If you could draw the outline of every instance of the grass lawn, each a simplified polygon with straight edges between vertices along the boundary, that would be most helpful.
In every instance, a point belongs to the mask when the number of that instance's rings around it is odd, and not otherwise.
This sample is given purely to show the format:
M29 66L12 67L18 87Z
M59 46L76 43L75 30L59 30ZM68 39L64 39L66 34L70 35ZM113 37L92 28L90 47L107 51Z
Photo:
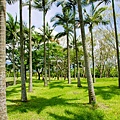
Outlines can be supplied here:
M89 105L88 102L88 93L86 79L81 79L83 88L82 86L82 88L75 87L77 86L77 81L73 80L71 85L67 84L67 81L61 80L53 80L49 83L48 87L44 87L43 85L43 81L39 80L38 80L34 78L33 81L33 92L29 93L28 91L27 95L29 101L25 103L20 101L21 95L21 87L19 79L17 85L13 86L8 86L7 89L7 102L8 116L8 120L120 120L120 89L118 89L118 85L117 78L106 78L96 79L97 83L94 83L97 102L96 106ZM12 81L12 78L7 78L8 81ZM27 92L28 90L28 82L27 84Z

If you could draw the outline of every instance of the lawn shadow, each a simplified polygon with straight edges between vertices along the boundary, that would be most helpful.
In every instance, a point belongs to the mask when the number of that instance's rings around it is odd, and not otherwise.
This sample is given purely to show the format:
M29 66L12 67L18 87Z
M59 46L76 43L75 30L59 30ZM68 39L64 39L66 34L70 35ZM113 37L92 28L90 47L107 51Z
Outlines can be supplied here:
M17 112L17 111L22 113L26 113L30 111L37 112L35 113L40 114L44 109L48 109L46 108L48 107L52 109L56 109L57 110L53 110L53 112L49 112L48 110L47 114L53 118L57 120L103 120L104 116L103 112L101 111L96 110L98 109L93 109L93 107L91 105L83 103L79 103L69 102L72 101L72 99L68 99L61 98L61 95L58 96L56 96L49 99L41 97L31 96L31 100L27 102L24 102L26 103L19 101L21 100L12 100L8 99L6 100L12 103L12 104L7 106L8 110L8 112ZM63 106L63 108L61 108L63 112L61 115L58 112L59 110L54 107L59 105L59 106ZM70 107L72 107L76 108L77 111L67 110L69 109L66 109ZM71 118L69 117L72 116ZM74 98L73 101L74 100L75 100Z
M115 95L120 95L120 90L117 86L113 85L110 85L110 86L96 87L95 85L95 94L98 95L102 96L103 99L106 100L112 99Z
M64 116L62 115L58 115L54 113L48 112L48 114L52 117L57 120L104 120L104 113L103 112L96 109L92 109L88 106L85 105L84 107L81 103L81 106L78 107L80 107L79 112L77 111L73 111L75 112L68 110L66 110L64 111L65 115Z
M21 112L25 111L25 112L29 110L30 111L36 111L37 113L38 114L47 107L49 106L53 107L52 106L60 105L64 105L68 104L65 99L61 98L60 99L60 95L58 96L56 96L49 99L41 97L31 96L31 100L28 100L30 101L24 103L24 102L19 101L21 100L14 100L8 99L6 100L12 103L12 105L8 105L7 108L8 106L8 113L9 111L12 112L17 111ZM24 111L23 109L24 107Z
M60 80L58 81L53 81L52 83L52 80L49 84L49 88L51 89L54 88L58 88L62 89L66 87L71 87L73 85L71 84L66 83L66 81Z
M12 86L16 86L14 84L14 81L6 81L6 87ZM20 80L16 80L16 85L21 83Z
M14 92L15 94L20 93L21 89L18 89L22 87L19 85L15 85L17 86L12 87L12 89L7 89L6 91L6 95L7 97L10 96L14 95Z

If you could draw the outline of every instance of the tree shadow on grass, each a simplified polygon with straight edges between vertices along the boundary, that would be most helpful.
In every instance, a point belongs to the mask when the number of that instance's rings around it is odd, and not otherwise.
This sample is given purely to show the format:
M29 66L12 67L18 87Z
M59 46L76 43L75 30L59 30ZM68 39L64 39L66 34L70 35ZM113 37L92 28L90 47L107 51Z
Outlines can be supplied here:
M101 112L103 111L98 111L97 109L93 109L93 107L91 105L83 103L75 103L71 101L76 99L67 99L61 98L61 95L58 96L56 96L49 99L41 97L37 98L36 96L31 96L31 100L25 103L20 101L21 100L12 100L8 99L6 100L12 103L12 104L7 106L8 110L8 114L10 112L17 112L26 113L30 111L33 111L39 114L45 109L47 109L47 107L51 107L51 109L54 109L53 112L47 112L48 115L57 120L103 120L104 116L105 115ZM77 111L73 111L72 109L68 110L70 106L71 107ZM61 115L57 112L60 110L62 111L62 113ZM59 108L55 106L64 106L61 108ZM69 117L72 116L71 118Z
M49 88L51 89L54 88L58 88L63 89L65 87L71 87L72 85L73 84L69 85L70 84L66 83L66 81L60 80L58 81L53 81L52 83L52 80L49 84Z
M67 115L63 116L59 115L48 112L50 116L57 120L104 120L104 115L102 111L94 110L91 109L91 110L87 108L82 108L84 109L80 109L82 110L76 113L76 111L72 112L68 110L65 110L65 114Z
M95 87L95 91L96 95L98 95L102 96L103 99L106 100L112 99L115 95L120 95L120 90L117 86L111 85L109 86L99 87Z
M6 94L8 98L9 96L13 96L15 92L15 94L20 93L21 89L18 88L21 88L21 86L20 85L17 85L11 88L11 89L8 89L6 90ZM18 89L19 89L19 90Z
M16 86L14 84L14 81L7 81L6 83L6 87L12 86ZM20 80L16 80L16 85L21 83Z
M41 97L37 98L36 96L31 96L31 100L29 100L29 101L25 103L20 101L21 100L13 100L7 99L7 101L9 101L13 104L11 105L6 106L8 107L8 113L9 111L12 112L16 111L16 110L20 112L25 112L23 111L27 112L28 110L32 111L36 111L38 114L47 107L49 106L53 107L51 106L62 105L68 104L65 99L60 98L60 96L56 96L49 99Z

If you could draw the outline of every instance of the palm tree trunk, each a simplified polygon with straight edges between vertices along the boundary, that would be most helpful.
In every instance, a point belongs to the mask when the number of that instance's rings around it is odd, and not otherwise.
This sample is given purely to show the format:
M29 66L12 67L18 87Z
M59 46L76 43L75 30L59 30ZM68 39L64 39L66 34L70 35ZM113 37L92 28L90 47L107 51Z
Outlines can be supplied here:
M95 71L94 58L94 49L93 38L92 27L90 31L91 35L91 40L92 52L92 61L93 73L93 83L95 83Z
M6 100L6 82L5 77L6 79L5 75L6 77L5 72L5 68L6 52L6 36L5 38L6 34L6 5L5 0L1 0L0 3L0 120L7 120L7 115Z
M68 32L67 34L67 62L68 68L67 72L68 74L68 84L71 84L71 80L70 67L70 52L69 43Z
M48 39L48 71L49 81L50 83L50 49L49 44L50 44Z
M82 42L84 55L85 64L87 79L88 85L89 99L89 103L91 104L92 103L96 103L96 101L94 89L92 79L90 68L88 55L87 50L86 42L85 39L86 41L85 34L84 25L82 11L81 0L77 0L78 4L78 9L80 21L81 29Z
M15 63L13 63L13 67L14 79L14 85L16 85L16 74L15 67ZM13 60L13 62L14 62L14 61Z
M78 56L77 59L77 87L82 87L80 77L80 72L78 60Z
M21 100L22 102L26 102L27 100L26 88L25 75L25 71L24 58L24 45L23 34L22 21L22 0L20 0L20 43L21 49L20 47L21 54L21 58L20 56L21 60Z
M117 32L116 19L115 11L114 4L114 0L112 0L113 16L114 21L115 35L116 43L116 47L117 51L116 49L117 53L117 57L118 71L118 86L120 89L120 64L119 51L119 45Z
M32 92L32 47L31 34L31 0L29 0L29 92Z
M44 72L45 76L44 81L44 86L48 86L47 79L47 74L46 61L46 44L45 40L46 42L45 37L45 13L46 15L45 10L45 0L43 0L43 10L44 8L43 13L43 20L44 34Z
M76 32L75 19L75 15L76 9L75 11L75 6L73 6L74 18L74 35L75 49L75 59L76 57L75 62L77 65L77 85L78 87L82 87L80 79L80 73L78 61L78 57L77 44L76 36ZM75 72L76 72L76 71L75 70ZM75 75L76 75L76 74L75 73Z
M75 6L73 4L73 8L74 20L74 33L73 46L74 46L75 45L76 37L76 33L75 20L75 14L76 10L75 12ZM74 59L74 78L76 81L76 64L75 66L76 62L76 56L74 51L74 47L73 47ZM76 50L76 45L75 47L75 52Z
M15 48L14 41L13 39L13 48L12 53L13 63L13 67L14 79L14 85L16 85L16 75L15 66L14 53Z

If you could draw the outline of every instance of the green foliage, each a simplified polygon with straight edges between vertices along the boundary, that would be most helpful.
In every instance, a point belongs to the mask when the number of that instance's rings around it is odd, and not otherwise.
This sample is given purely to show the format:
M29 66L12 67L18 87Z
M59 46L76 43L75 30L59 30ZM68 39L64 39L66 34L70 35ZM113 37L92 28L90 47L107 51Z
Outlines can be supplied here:
M110 76L113 77L118 77L118 73L116 68L112 68L110 72Z

